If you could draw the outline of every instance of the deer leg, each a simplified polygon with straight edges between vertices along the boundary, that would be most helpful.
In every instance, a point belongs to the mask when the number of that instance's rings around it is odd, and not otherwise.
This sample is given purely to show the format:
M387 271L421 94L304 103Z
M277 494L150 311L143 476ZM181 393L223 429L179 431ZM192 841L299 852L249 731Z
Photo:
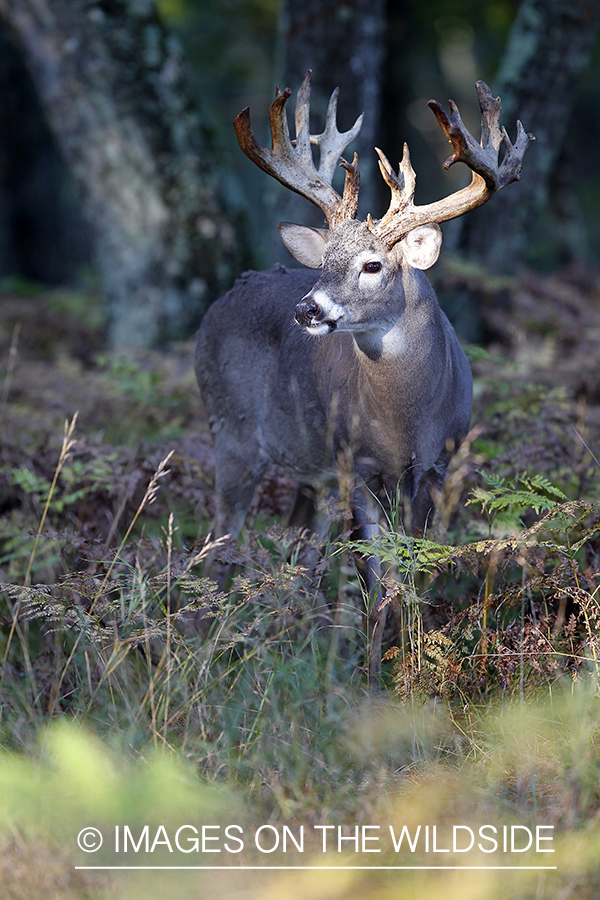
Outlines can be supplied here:
M215 442L216 472L215 479L216 513L212 533L213 540L228 535L233 539L237 538L243 526L254 496L255 490L266 468L266 463L261 462L258 449L253 459L246 447L243 454L234 452L229 444L226 455ZM221 551L218 546L209 551L204 561L204 575L217 583L220 590L224 590L226 579L231 565L220 558ZM186 632L191 626L192 632L207 637L215 618L208 612L201 611L194 614L193 619L184 626ZM249 458L253 464L248 463Z
M233 539L237 538L244 524L254 496L255 491L266 469L267 461L262 459L259 448L231 446L232 442L228 442L225 452L219 442L215 442L216 473L215 480L216 512L213 533L215 539L228 535ZM207 556L204 569L206 575L217 582L222 590L230 566L219 559L218 547Z
M316 490L311 484L299 484L297 488L295 499L288 520L288 527L304 527L314 532L317 519L317 507Z
M435 504L431 492L439 491L442 487L449 460L449 454L445 449L435 464L422 478L416 495L411 505L412 523L413 531L418 535L428 536L428 532L434 524L434 519L436 512ZM423 602L421 612L424 630L428 632L440 626L436 622L433 607L427 602ZM423 576L415 572L415 580L419 580L419 588L424 589Z
M444 450L433 467L424 474L420 481L414 498L410 504L410 529L413 533L424 534L432 523L435 512L435 504L432 497L432 492L441 489L444 479L449 460L449 453Z
M387 607L382 604L381 577L381 562L378 556L360 557L355 556L355 563L366 599L366 625L368 649L368 668L374 689L381 689L381 660L382 638L386 619ZM353 510L354 526L352 539L369 540L379 533L377 501L366 491L357 489L355 492Z
M316 535L319 539L323 538L329 529L330 523L319 516L317 509L317 493L314 487L308 484L299 484L293 506L288 521L288 527L304 528L309 532ZM332 615L323 593L319 587L320 579L308 577L307 582L307 594L309 606L318 628L322 633L329 632L333 624ZM314 547L306 547L299 556L299 562L307 567L309 571L314 569L320 555L319 551Z

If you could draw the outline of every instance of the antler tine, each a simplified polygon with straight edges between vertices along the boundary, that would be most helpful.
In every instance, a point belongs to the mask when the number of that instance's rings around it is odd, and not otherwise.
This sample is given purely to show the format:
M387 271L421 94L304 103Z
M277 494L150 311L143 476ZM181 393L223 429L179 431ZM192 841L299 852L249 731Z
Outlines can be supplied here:
M310 147L311 141L309 120L310 114L310 104L312 75L312 71L308 70L297 93L295 107L295 123L296 139L294 143L296 151L296 158L302 160L304 164L313 164L312 153Z
M390 189L392 195L389 209L379 224L384 229L392 219L413 203L416 181L416 176L410 160L409 148L405 142L403 150L403 155L397 176L385 154L379 148L374 147L379 158L379 167L385 182Z
M357 136L362 126L364 112L359 116L350 130L341 134L337 128L337 107L339 92L339 88L336 88L331 95L328 106L324 131L319 135L311 135L311 143L320 148L319 173L327 182L331 183L338 162L344 150Z
M234 120L234 127L240 148L254 163L267 173L280 180L276 170L276 155L275 146L284 147L290 143L287 119L283 112L285 104L291 95L291 91L287 88L282 92L277 88L276 98L271 105L269 111L270 122L273 145L273 151L260 145L255 136L251 124L249 106L242 110Z
M370 227L392 246L416 226L434 222L440 223L457 217L482 204L508 184L520 178L523 156L534 136L525 132L520 122L517 122L517 136L514 146L508 137L506 130L499 125L501 103L499 98L494 98L485 82L477 82L476 86L481 112L481 142L477 143L465 126L455 103L450 101L450 116L437 101L430 101L429 105L452 146L452 154L443 164L446 169L459 161L464 163L473 171L470 185L442 200L420 207L414 206L412 194L406 197L388 163L386 168L379 150L381 174L392 190L392 200L388 211L383 218ZM498 153L503 142L506 149L502 162L498 164ZM411 189L414 194L414 181Z
M279 89L269 111L272 140L272 149L265 148L257 141L251 126L248 107L234 119L234 126L241 149L255 164L289 188L307 198L323 211L331 228L343 219L350 218L357 212L354 194L358 187L358 168L356 159L352 166L352 173L347 172L346 180L350 179L347 204L332 187L333 172L341 153L359 131L362 123L362 115L349 132L340 135L335 124L337 91L330 101L325 129L322 135L311 136L309 130L309 115L312 73L309 69L298 92L295 107L296 140L291 141L285 105L292 93L287 87L282 93ZM315 168L310 143L320 145L321 155L319 170Z
M484 148L493 147L498 153L506 130L500 127L499 122L501 110L501 101L499 97L494 98L490 89L486 83L482 81L477 81L475 86L477 91L481 114L481 146ZM456 106L452 102L451 106Z
M479 174L493 192L498 189L498 151L503 138L498 124L501 106L499 97L494 100L488 87L484 82L476 82L481 112L481 128L482 132L481 143L478 144L466 128L454 100L449 102L450 116L447 115L443 107L437 101L431 100L428 104L434 113L438 122L452 145L453 153L443 164L444 169L448 169L457 162L463 162Z
M506 147L506 152L501 164L499 178L501 187L512 182L520 179L522 168L522 161L525 150L531 141L535 139L532 134L526 133L520 120L517 120L517 136L514 146L511 142L506 130L502 129L503 136Z
M341 158L339 165L345 169L346 173L342 202L343 219L351 219L355 217L357 211L360 183L360 179L358 163L358 156L355 152L352 163L348 163L345 159Z

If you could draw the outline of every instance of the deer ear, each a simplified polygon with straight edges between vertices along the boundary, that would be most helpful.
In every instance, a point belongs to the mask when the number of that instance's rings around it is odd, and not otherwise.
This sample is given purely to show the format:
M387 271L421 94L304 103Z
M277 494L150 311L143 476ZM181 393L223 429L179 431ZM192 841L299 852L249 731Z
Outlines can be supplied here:
M425 225L419 226L410 231L400 243L405 261L413 267L422 270L428 269L437 261L442 243L442 233L440 227L435 223L430 223Z
M298 261L311 268L320 268L326 244L330 234L328 230L282 222L276 227L287 248Z

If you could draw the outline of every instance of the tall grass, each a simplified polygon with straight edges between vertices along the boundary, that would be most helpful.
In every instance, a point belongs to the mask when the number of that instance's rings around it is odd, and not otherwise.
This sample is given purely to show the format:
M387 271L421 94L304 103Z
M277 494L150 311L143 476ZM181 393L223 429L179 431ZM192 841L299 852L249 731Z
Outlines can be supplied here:
M380 537L366 545L335 537L322 542L275 525L248 531L233 555L239 567L228 592L202 576L202 559L212 548L207 540L190 547L172 507L164 506L159 530L149 517L178 462L170 453L160 457L128 518L119 503L119 527L111 528L100 554L76 570L64 569L44 584L38 557L52 525L60 535L66 507L60 504L61 476L73 447L75 422L67 429L46 498L31 507L41 510L19 580L3 586L0 790L0 836L7 897L153 897L177 890L192 898L220 893L249 896L349 897L430 896L434 891L467 899L597 897L600 793L598 667L599 610L595 570L600 513L597 503L565 497L543 476L474 476L473 503L456 525L455 509L472 467L468 445L457 461L439 505L443 529L418 540L404 535L395 507ZM465 871L445 874L401 871L263 872L246 879L239 865L286 864L292 857L261 855L249 844L224 875L151 875L151 879L82 873L72 867L86 860L75 844L79 829L94 824L102 831L126 824L133 828L237 821L249 834L261 825L307 829L307 845L298 865L399 865L388 841L380 855L323 853L317 826L406 826L499 823L554 826L557 871ZM368 690L359 582L348 563L350 552L378 553L388 568L382 593L391 610L385 666L385 690L379 697ZM333 638L318 616L317 588L335 611ZM432 860L421 847L401 864L428 865ZM202 615L211 626L201 640L192 624ZM193 860L204 866L216 858L206 854ZM488 858L477 852L468 863L483 864ZM467 857L454 853L451 862L461 866ZM18 882L26 860L28 876Z

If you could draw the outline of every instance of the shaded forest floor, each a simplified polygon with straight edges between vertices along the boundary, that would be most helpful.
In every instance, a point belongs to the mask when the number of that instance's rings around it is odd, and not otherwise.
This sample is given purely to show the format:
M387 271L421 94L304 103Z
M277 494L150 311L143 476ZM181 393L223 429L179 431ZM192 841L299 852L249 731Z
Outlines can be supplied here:
M513 882L514 897L597 897L597 832L600 815L599 711L600 605L597 600L600 536L600 276L582 268L544 277L528 272L516 279L493 278L450 259L436 275L436 288L450 315L483 340L467 347L475 378L474 428L451 467L435 522L423 541L412 541L396 529L383 536L378 549L404 576L386 578L383 590L391 611L386 637L385 693L375 701L367 688L360 588L350 562L343 516L324 543L281 527L295 488L283 471L271 468L255 499L251 522L239 546L222 549L238 566L231 590L222 595L202 577L202 554L214 509L212 448L193 373L193 341L161 351L112 356L106 352L97 298L64 291L0 291L0 343L4 377L0 395L0 528L2 744L64 774L51 789L61 794L70 775L42 736L50 723L72 718L107 743L94 758L102 770L103 752L146 763L157 749L183 760L210 782L234 791L223 803L245 823L407 821L428 807L440 823L504 815L556 826L565 847L577 839L579 857L555 884ZM8 897L110 897L114 887L70 875L70 852L50 870L31 864L31 847L42 841L38 859L48 859L48 838L39 836L16 779L14 804L23 806L23 823L12 812L3 855ZM322 896L386 896L386 881L365 883L359 873ZM315 584L335 614L335 639L324 641L314 611ZM460 882L461 897L506 897L506 882L479 882ZM186 623L201 613L214 623L209 641L199 642ZM131 820L136 817L124 770L105 796L127 795ZM281 890L314 897L314 885L283 880ZM187 886L187 896L207 897L219 882ZM512 702L544 705L514 721ZM136 897L150 888L127 883L118 896ZM414 882L414 897L427 896L430 881ZM256 882L247 896L262 896L262 882ZM571 706L556 698L571 692Z
M110 356L105 347L98 299L58 290L31 296L24 287L19 293L0 292L0 351L4 366L1 406L2 473L0 509L8 527L3 536L23 537L34 525L54 473L66 423L78 412L71 466L59 481L61 520L76 538L102 545L130 520L159 461L173 449L161 495L148 514L155 521L174 510L187 548L208 530L213 513L213 453L193 371L193 340L162 351ZM473 424L481 427L475 463L501 474L540 473L574 497L597 495L599 465L593 459L600 428L600 277L585 269L546 278L530 272L517 279L494 278L451 260L437 277L436 286L450 316L471 326L473 318L486 347L466 345L476 381ZM286 515L293 493L293 484L281 470L271 469L255 501L253 514ZM2 558L2 582L18 578L23 553L16 546ZM66 571L77 562L69 558ZM62 547L67 555L78 550Z
M138 560L145 541L161 535L169 512L174 514L178 536L175 543L182 552L193 553L209 529L213 514L213 453L193 371L193 340L166 350L110 356L105 347L98 299L58 290L31 296L25 290L0 294L0 345L5 373L0 397L2 465L0 504L4 552L0 560L1 582L20 582L58 461L66 421L78 413L74 444L58 482L46 525L55 532L44 532L34 562L33 581L43 581L85 567L115 547L130 522L160 461L173 450L157 499L147 510L135 550ZM545 476L571 499L598 499L600 465L595 457L600 427L600 277L584 269L544 278L530 272L517 279L493 278L451 260L437 276L436 288L450 315L479 333L485 346L466 345L475 378L474 433L469 440L470 452L454 482L443 519L460 540L487 532L490 519L470 509L465 520L464 504L474 486L476 469L511 480L523 473ZM254 502L253 515L286 517L293 495L293 483L281 469L271 468Z

